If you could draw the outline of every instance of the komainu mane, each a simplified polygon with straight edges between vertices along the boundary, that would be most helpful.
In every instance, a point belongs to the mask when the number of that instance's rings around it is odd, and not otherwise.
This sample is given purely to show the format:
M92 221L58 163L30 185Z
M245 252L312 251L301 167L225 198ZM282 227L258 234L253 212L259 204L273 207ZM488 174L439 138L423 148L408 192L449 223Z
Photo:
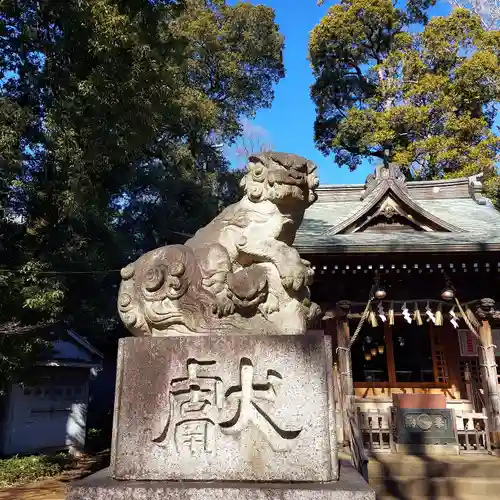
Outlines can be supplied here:
M243 199L224 210L183 245L168 245L149 252L121 270L122 281L118 299L118 307L121 318L129 330L136 335L222 334L232 332L263 334L302 334L319 312L318 306L310 301L309 287L314 273L309 262L301 258L292 245L306 208L316 200L315 190L318 185L315 165L305 158L285 153L264 153L250 156L247 173L241 181L244 191Z

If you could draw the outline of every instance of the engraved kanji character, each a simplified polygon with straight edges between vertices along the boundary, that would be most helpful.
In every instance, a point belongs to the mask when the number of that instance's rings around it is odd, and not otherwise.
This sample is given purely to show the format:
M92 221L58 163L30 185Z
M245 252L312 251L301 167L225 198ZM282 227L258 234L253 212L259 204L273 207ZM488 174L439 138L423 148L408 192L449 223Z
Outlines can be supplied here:
M417 427L417 420L415 416L411 415L406 415L405 418L405 425L406 427L415 428Z
M232 387L227 391L226 396L229 401L233 399L238 400L238 410L232 419L220 424L222 433L231 435L239 434L251 425L255 426L263 435L274 451L279 452L289 450L293 442L292 440L298 437L302 430L284 430L275 423L258 402L274 403L276 398L276 391L275 387L282 378L280 374L272 370L268 370L267 383L263 384L253 384L254 368L252 362L247 358L242 358L240 364L240 381L241 385Z
M197 371L202 367L215 365L215 361L199 361L190 358L187 363L187 377L173 379L170 384L169 401L169 416L166 424L161 434L152 441L165 447L173 437L178 454L187 449L192 456L203 452L210 453L214 450L215 434L215 423L218 419L218 415L223 403L223 391L221 378L214 376L200 376Z
M436 428L441 429L445 427L446 423L446 421L444 417L440 415L435 416L435 420L434 424Z

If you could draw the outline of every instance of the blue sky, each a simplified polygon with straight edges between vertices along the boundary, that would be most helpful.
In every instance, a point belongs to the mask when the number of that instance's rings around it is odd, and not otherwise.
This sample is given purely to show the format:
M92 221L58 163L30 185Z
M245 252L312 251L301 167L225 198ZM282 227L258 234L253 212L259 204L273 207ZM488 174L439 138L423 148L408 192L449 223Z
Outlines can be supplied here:
M346 168L340 168L334 164L332 159L325 158L315 147L313 137L313 126L315 118L315 108L309 96L309 87L314 82L307 57L309 33L325 14L332 3L327 0L323 6L318 7L315 0L253 0L253 3L264 4L275 9L276 20L285 39L284 61L286 72L285 78L276 86L274 103L271 108L259 111L252 123L266 129L274 150L294 153L308 158L318 164L321 184L363 183L368 173L375 167L367 163L352 173ZM449 13L450 7L446 0L438 0L438 5L431 11L435 15L445 15Z

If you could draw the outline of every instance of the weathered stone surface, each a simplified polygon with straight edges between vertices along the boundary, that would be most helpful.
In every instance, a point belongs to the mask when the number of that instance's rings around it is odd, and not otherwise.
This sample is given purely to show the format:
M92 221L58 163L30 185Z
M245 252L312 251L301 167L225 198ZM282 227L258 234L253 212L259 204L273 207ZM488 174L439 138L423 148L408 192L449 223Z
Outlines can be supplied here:
M187 482L143 481L118 481L110 479L108 470L104 470L81 481L72 483L68 488L66 499L71 500L375 500L375 493L355 470L347 463L343 463L340 472L340 480L332 483L277 483L201 482L191 483Z
M241 181L246 193L240 201L228 207L211 222L200 230L183 245L164 246L147 253L121 270L122 281L118 299L119 314L127 328L136 335L154 336L200 334L222 334L237 329L246 334L304 334L308 324L319 314L319 307L311 302L309 288L314 273L309 262L304 260L292 246L306 209L316 200L315 190L318 185L315 165L307 159L292 154L268 152L249 157L248 172Z
M211 336L151 337L121 339L119 351L117 392L111 468L113 476L118 479L157 480L328 481L337 479L336 451L333 400L328 379L330 360L323 336L237 336L215 335Z

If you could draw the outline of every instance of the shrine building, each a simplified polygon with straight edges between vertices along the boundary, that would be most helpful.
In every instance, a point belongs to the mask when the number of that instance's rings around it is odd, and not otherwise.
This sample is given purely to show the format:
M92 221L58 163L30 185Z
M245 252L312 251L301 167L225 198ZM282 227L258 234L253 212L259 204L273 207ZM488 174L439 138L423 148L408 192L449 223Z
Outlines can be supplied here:
M408 415L406 422L425 431L432 427L435 413L445 409L455 422L450 423L450 433L455 432L457 452L489 452L499 431L498 377L494 359L500 357L500 322L493 303L480 299L497 298L500 281L500 214L481 193L482 186L479 177L444 180L407 182L396 164L378 166L375 174L369 175L364 185L327 185L318 187L318 201L307 210L294 244L303 258L310 261L315 270L315 281L311 288L312 299L322 307L323 316L314 327L332 337L334 348L334 377L340 437L346 440L346 411L351 405L362 433L365 448L391 452L397 448L395 407L413 408L421 412L414 418ZM435 444L448 445L447 441L438 436ZM440 415L435 421L436 428L441 425Z

